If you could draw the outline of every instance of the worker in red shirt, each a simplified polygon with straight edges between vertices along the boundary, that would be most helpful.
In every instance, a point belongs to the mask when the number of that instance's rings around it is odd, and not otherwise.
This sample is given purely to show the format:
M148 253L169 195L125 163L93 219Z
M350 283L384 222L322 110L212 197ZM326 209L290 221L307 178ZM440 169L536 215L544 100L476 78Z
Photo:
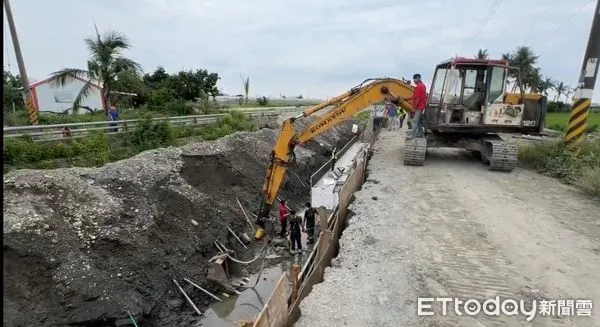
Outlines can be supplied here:
M421 79L421 74L413 74L413 80L416 85L413 94L412 98L405 99L405 101L412 101L413 110L411 110L412 122L412 134L411 138L422 137L423 122L423 114L426 107L427 97L426 92L426 88Z
M287 219L289 215L286 204L285 200L282 199L280 202L279 209L279 219L281 226L280 237L284 238L286 237L287 223Z

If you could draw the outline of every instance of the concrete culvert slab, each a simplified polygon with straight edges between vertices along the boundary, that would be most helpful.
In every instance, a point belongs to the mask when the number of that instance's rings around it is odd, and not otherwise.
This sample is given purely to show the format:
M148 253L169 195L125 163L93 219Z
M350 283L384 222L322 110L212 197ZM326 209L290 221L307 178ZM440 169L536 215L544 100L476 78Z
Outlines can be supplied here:
M217 239L236 252L236 257L247 260L253 257L262 244L253 244L246 249L234 239L228 241L227 224L237 233L249 230L247 224L236 200L237 196L248 212L257 212L266 166L277 134L276 130L262 129L256 132L235 133L216 141L190 144L182 147L151 150L130 158L98 168L76 168L49 170L24 170L12 171L4 176L4 225L4 326L114 326L128 320L128 310L141 326L184 326L196 319L191 308L173 284L174 278L202 311L214 300L184 282L183 278L189 278L210 292L220 295L219 288L206 281L208 260L218 252L212 243ZM350 139L352 122L348 122L303 147L296 147L297 163L289 170L306 181L314 171L329 159L322 155L331 146L341 147ZM279 194L293 205L302 206L309 197L309 192L295 176L289 174Z

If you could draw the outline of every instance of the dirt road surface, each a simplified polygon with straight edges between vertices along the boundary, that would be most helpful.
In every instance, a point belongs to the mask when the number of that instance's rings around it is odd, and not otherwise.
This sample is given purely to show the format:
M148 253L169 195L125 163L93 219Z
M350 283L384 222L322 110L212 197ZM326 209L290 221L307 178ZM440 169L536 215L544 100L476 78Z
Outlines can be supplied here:
M402 151L405 131L395 132L384 131L380 135L370 164L367 182L350 207L354 214L342 236L340 252L326 271L323 283L316 285L301 305L302 315L296 326L585 326L600 326L600 205L597 201L583 197L575 189L530 171L519 169L510 174L491 172L481 163L467 157L459 151L446 149L431 150L423 167L402 166ZM507 299L524 300L524 310L534 310L535 317L530 322L517 305L518 315L489 316L481 313L471 316L460 306L461 317L454 313L455 301L448 304L448 315L442 316L442 302L433 303L431 309L423 307L423 311L435 311L433 316L417 315L419 297L473 299L483 302L498 296L501 305ZM585 306L584 302L553 303L554 315L543 315L544 302L532 302L542 300L593 300L591 316L577 316L586 312L574 306ZM486 311L494 313L494 305L490 304ZM505 310L511 311L510 301Z

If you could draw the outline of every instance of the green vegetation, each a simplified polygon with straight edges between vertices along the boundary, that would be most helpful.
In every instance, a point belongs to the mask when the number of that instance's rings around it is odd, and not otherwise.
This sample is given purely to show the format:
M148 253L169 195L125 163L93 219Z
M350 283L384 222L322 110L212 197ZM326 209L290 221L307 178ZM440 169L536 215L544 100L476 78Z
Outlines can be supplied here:
M502 54L502 59L507 60L510 66L517 68L509 71L509 80L507 80L507 90L511 92L525 92L540 93L548 96L549 91L553 90L556 93L552 102L560 102L563 96L566 102L575 91L576 89L562 82L556 81L550 77L541 75L541 68L536 66L539 58L529 46L521 46L510 52ZM479 59L489 59L488 49L479 49L475 57Z
M245 104L247 105L248 104L249 96L250 85L250 81L249 77L244 78L242 75L242 80L244 91Z
M71 115L47 113L39 113L39 124L44 125L56 124L75 123L99 121L106 121L106 116L102 111L97 111L93 113L78 115ZM135 119L140 119L150 115L155 118L170 116L171 114L166 111L151 111L147 109L139 109L135 110L123 110L119 113L122 120ZM12 126L27 125L27 117L25 111L18 111L15 113L10 112L4 114L4 124L8 126Z
M319 101L311 100L298 100L292 101L284 99L272 99L265 97L257 97L259 98L249 100L248 104L242 103L241 105L238 103L227 103L219 104L219 108L222 110L227 109L236 109L253 108L257 108L262 106L275 107L283 107L294 106L298 107L303 106L310 106L315 105L319 103Z
M569 112L548 112L546 118L546 127L553 130L560 131L566 131L569 119ZM600 112L590 112L588 117L586 129L587 133L600 132Z
M562 142L544 143L520 149L519 158L521 164L545 174L559 179L568 184L575 185L587 194L594 196L600 196L600 140L583 142L580 152L572 152L567 150ZM548 104L548 113L546 119L546 126L551 129L565 131L568 124L570 105L560 101L564 98L565 102L568 102L575 89L562 82L555 81L551 78L541 74L541 69L536 66L539 56L535 55L530 47L522 46L509 53L502 54L502 58L509 61L509 65L518 69L512 71L509 76L508 86L510 92L524 92L541 93L548 97L549 90L554 90L555 96ZM600 113L591 112L588 121L587 133L598 131L600 127ZM488 57L487 50L481 49L474 57L484 59Z
M131 46L126 36L116 32L111 32L101 36L97 32L95 38L86 38L85 42L90 53L90 57L87 63L87 69L67 68L61 70L53 73L51 77L56 85L63 86L81 77L87 81L74 99L73 105L73 109L76 113L81 106L82 102L93 92L94 82L102 87L103 97L109 106L115 99L112 97L118 77L127 74L136 77L141 70L141 66L133 60L119 55L125 50L129 49ZM94 108L87 108L91 112Z
M86 69L66 68L52 74L54 85L59 86L78 78L83 78L91 82L86 84L77 95L71 108L76 112L83 108L90 114L72 115L69 110L62 114L44 113L44 108L40 108L39 124L70 123L107 120L100 108L89 108L82 106L82 102L90 93L92 81L102 86L107 105L114 104L119 111L121 119L135 119L149 114L154 117L217 113L224 109L268 106L305 105L314 103L301 103L297 101L272 100L262 96L254 100L249 99L250 81L249 77L243 78L243 91L245 95L239 94L240 101L233 104L220 104L215 101L215 97L223 94L219 91L217 84L220 78L218 74L204 69L181 71L171 74L160 66L150 73L142 74L140 64L120 54L131 47L129 40L122 34L115 32L109 32L102 36L96 33L95 37L84 39L90 53ZM4 126L28 125L21 91L20 78L4 70ZM301 95L296 99L302 99Z
M371 111L369 110L365 111L363 111L356 115L357 122L358 121L362 123L366 123L370 117L371 115Z
M22 84L18 75L14 76L9 71L4 70L3 77L3 95L4 113L12 112L14 103L14 108L24 111L24 104L22 94L19 89Z
M250 118L242 113L238 112L232 112L227 114L215 124L196 128L187 127L175 128L164 122L153 123L149 115L132 130L118 135L110 135L100 132L91 133L82 138L68 140L61 142L33 142L31 138L9 139L5 140L3 150L4 173L11 170L27 168L36 169L49 169L61 167L82 166L86 167L103 165L107 163L127 158L144 151L152 149L182 144L176 140L195 136L199 140L214 140L237 131L253 131L255 128Z
M534 169L541 173L557 178L566 183L577 186L585 193L592 196L600 196L600 140L597 139L593 141L587 141L582 144L580 151L574 152L566 150L562 142L541 143L530 147L524 147L520 149L519 156L519 162L526 167Z

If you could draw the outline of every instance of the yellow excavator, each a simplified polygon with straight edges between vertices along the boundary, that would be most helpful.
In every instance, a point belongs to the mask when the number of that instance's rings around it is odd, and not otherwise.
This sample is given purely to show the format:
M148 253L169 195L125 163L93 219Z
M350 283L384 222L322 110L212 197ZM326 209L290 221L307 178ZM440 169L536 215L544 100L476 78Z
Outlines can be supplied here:
M545 97L538 95L506 93L505 90L509 67L507 61L456 58L437 64L428 98L423 120L424 137L406 139L403 156L405 165L423 165L426 156L427 148L436 147L460 148L470 150L493 170L510 172L515 168L517 159L517 147L502 139L502 134L538 134L542 132L546 109ZM414 88L408 81L390 78L380 78L367 80L343 94L315 106L308 108L300 115L284 121L272 152L263 187L263 198L259 209L258 224L264 228L264 219L268 218L273 204L285 176L287 167L294 163L294 150L297 145L305 143L335 126L351 118L363 110L387 100L399 106L407 112L412 111L412 104L403 99L412 97ZM297 119L310 116L330 106L334 107L302 131L296 131L294 124Z
M400 106L407 111L412 109L412 105L402 99L411 97L414 87L408 83L400 80L389 78L369 79L348 91L342 94L315 106L305 109L301 115L287 119L283 123L270 158L270 163L267 169L263 190L263 197L259 212L259 225L261 220L268 217L281 185L284 179L287 167L294 163L295 159L294 150L296 146L311 140L337 125L351 118L363 110L375 104L388 100ZM298 119L310 116L317 112L331 106L335 106L302 131L295 131L294 122Z

